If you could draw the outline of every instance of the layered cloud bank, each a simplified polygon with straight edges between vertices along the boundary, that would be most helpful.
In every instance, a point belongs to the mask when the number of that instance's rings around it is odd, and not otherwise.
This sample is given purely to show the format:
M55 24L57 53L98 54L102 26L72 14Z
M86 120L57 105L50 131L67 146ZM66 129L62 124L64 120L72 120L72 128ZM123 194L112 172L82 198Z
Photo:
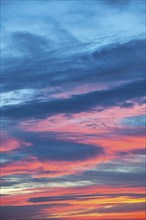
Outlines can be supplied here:
M83 220L115 220L145 220L145 186L146 182L145 173L145 97L146 90L145 77L145 0L127 0L57 1L38 0L34 1L1 0L2 10L1 16L2 26L2 35L1 102L1 180L2 202L1 215L3 220L26 220L30 219L43 220Z

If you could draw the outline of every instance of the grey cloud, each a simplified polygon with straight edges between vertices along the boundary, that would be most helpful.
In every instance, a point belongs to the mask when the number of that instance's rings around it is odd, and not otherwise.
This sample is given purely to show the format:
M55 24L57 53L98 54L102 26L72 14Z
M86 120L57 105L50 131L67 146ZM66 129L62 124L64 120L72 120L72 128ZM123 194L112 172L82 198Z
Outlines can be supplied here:
M145 162L141 159L140 155L136 155L135 157L138 161L139 158L139 162L134 161L130 161L131 156L129 155L120 155L119 160L118 158L115 162L114 160L108 163L100 163L97 167L97 168L93 170L89 170L85 172L81 175L78 175L78 174L65 177L64 178L65 181L69 181L74 180L74 182L83 181L91 181L93 185L95 184L99 185L101 184L105 184L113 186L116 188L121 187L144 187L146 183L145 166Z
M15 150L9 155L6 154L7 158L11 159L11 161L16 160L21 160L23 157L28 156L35 156L40 160L44 161L45 160L69 161L74 161L85 160L96 156L100 156L104 154L105 153L103 148L99 146L95 146L87 144L84 144L60 140L56 140L52 138L49 137L48 134L42 133L41 134L37 133L33 133L33 132L29 133L25 132L27 133L21 133L23 134L18 133L20 139L20 135L22 135L22 139L32 144L32 146L26 147L22 145L20 149ZM4 163L3 166L7 166L7 163ZM7 162L10 163L10 161Z
M78 195L80 194L66 195L57 196L41 197L37 197L28 199L29 202L37 203L50 202L64 201L71 200L85 200L85 201L93 199L100 197L112 198L125 196L133 198L142 198L145 196L142 194L129 193L113 194L100 193L98 194L94 193L96 194L84 194L84 195L82 194Z
M48 41L44 37L27 32L14 32L12 35L12 40L15 45L16 49L20 50L21 51L25 53L23 54L33 54L31 55L38 53L42 53L40 52L44 51L50 47L50 45Z
M141 80L138 81L130 83L108 90L97 91L91 92L85 94L75 95L70 98L66 99L55 99L51 101L31 101L24 104L14 105L10 106L6 106L2 108L2 115L4 118L19 119L41 118L45 118L51 115L62 113L66 113L70 114L75 113L88 111L95 107L98 107L99 112L106 108L116 106L125 107L129 106L133 106L135 101L137 101L140 105L145 95L145 81Z
M97 43L89 44L83 44L72 49L60 49L47 52L47 48L40 53L34 53L41 50L47 43L43 37L27 33L16 32L15 35L19 38L25 38L24 43L23 50L30 51L30 49L34 57L29 57L27 52L25 56L14 58L14 57L2 59L3 67L3 71L1 75L2 83L2 91L9 91L23 89L31 89L35 88L39 89L57 86L67 86L69 82L71 89L75 84L79 85L87 83L110 83L123 81L130 81L144 78L145 58L145 40L136 40L130 41L124 44L113 44L107 45L101 49L98 49ZM90 47L95 49L90 49Z
M120 204L112 205L110 206L109 204L110 207L95 209L97 210L92 210L92 213L125 213L129 212L127 213L134 212L132 213L139 211L145 211L145 209L146 207L144 202L140 202L142 203L136 203L132 204L134 203L130 204L132 203L128 204L130 203L124 204ZM88 212L84 212L84 214L91 213L87 211ZM119 217L118 219L120 219Z
M47 208L49 211L49 208L56 206L61 207L65 206L67 204L53 204L53 203L49 205L42 204L44 205L34 205L16 206L1 206L1 218L4 220L11 220L9 219L18 220L29 220L33 219L42 220L47 220L49 215L49 212L47 218L46 215L41 211L45 208ZM49 218L51 220L53 220L53 218L51 218L51 214Z

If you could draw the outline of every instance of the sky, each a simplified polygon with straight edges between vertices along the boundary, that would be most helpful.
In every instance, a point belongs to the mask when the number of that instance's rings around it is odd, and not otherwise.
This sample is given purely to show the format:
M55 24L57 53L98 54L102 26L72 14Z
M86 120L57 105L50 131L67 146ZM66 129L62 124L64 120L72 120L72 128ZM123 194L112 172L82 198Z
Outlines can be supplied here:
M1 119L1 220L8 220L144 220L146 216L145 209L145 186L146 182L145 169L146 154L145 141L145 96L146 92L145 75L145 22L145 0L1 0Z

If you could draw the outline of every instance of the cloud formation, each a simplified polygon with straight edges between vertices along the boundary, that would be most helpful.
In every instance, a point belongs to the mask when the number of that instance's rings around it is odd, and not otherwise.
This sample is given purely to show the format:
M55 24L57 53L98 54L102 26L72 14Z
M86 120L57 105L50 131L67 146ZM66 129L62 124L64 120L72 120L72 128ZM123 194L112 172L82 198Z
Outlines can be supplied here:
M145 1L122 0L62 1L41 0L33 1L1 0L2 11L1 16L1 56L1 123L1 163L2 219L7 220L13 219L18 220L90 220L145 220L144 196L145 192L144 186L146 182L145 173L145 86Z

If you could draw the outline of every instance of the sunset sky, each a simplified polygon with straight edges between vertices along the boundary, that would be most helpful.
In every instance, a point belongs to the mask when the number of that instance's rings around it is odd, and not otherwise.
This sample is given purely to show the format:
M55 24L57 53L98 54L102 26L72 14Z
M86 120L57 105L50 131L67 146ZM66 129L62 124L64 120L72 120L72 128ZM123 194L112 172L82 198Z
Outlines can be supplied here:
M145 165L145 96L146 92L145 75L145 53L146 49L145 40L145 0L1 0L1 146L1 220L144 220L146 216L145 209L145 186L146 182Z

